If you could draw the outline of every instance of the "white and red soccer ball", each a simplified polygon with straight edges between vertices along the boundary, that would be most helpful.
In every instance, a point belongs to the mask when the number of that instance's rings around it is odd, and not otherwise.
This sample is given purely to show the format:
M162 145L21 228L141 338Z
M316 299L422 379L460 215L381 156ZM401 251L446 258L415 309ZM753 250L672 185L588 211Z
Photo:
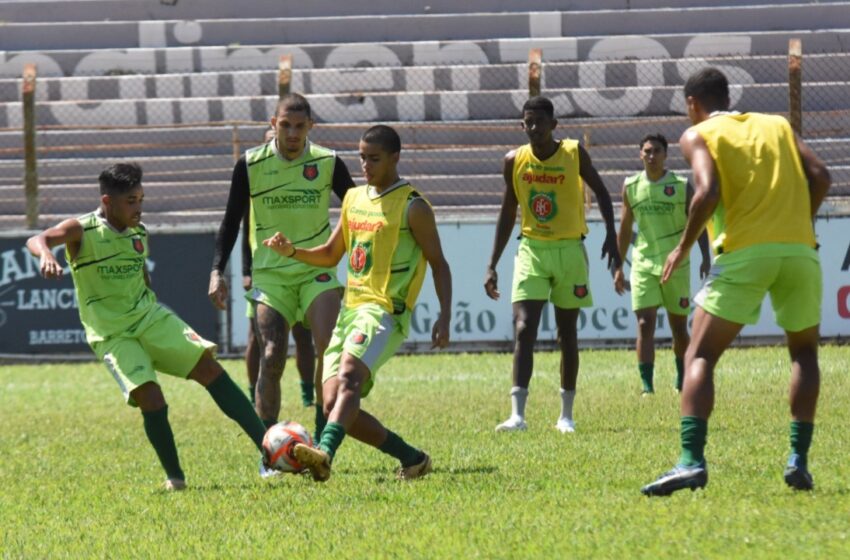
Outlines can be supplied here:
M272 468L283 472L294 473L301 472L304 468L294 457L293 452L295 445L299 443L309 446L313 444L311 436L304 426L294 421L282 421L270 427L264 435L262 446L265 463Z

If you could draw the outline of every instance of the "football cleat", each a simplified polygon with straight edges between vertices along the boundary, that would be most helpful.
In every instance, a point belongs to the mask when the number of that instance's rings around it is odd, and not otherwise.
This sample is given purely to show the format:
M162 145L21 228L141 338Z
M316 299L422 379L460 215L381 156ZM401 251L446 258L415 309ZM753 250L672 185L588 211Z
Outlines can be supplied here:
M331 459L327 452L317 448L314 448L304 444L299 443L294 446L293 453L297 461L309 470L314 480L318 482L323 482L329 480L331 473Z
M572 419L566 418L559 418L555 426L561 433L575 433L575 423Z
M786 484L790 487L796 490L810 491L814 489L813 479L804 462L800 456L796 454L791 454L784 472L784 479Z
M423 458L419 463L406 467L398 468L397 475L398 480L412 480L423 477L432 471L432 465L430 456L426 453L422 452Z
M282 471L272 468L266 464L263 458L261 456L259 464L259 474L261 478L266 479L279 475Z
M498 432L527 431L527 425L523 418L518 416L511 416L510 418L500 424L496 426L495 431Z
M169 492L174 492L181 491L186 489L186 485L185 480L177 478L168 478L164 483L164 489Z
M679 490L688 488L694 491L698 488L703 488L707 485L708 479L708 474L705 462L695 466L686 466L678 465L660 476L656 481L641 488L641 493L647 496L667 496Z

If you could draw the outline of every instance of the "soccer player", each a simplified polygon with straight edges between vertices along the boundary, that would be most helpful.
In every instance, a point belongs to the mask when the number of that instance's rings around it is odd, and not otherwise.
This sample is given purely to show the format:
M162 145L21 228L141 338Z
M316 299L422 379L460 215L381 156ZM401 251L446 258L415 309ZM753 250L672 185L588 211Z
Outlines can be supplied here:
M353 183L347 167L335 152L310 142L307 135L313 126L311 108L307 100L299 94L289 94L280 99L270 125L275 129L276 140L249 150L235 163L226 210L216 240L216 249L208 291L210 299L217 308L225 309L229 290L223 273L238 234L239 226L249 207L253 222L252 249L252 289L246 296L256 307L255 325L261 351L256 391L256 410L267 427L277 423L280 410L280 382L287 355L289 328L297 322L303 322L311 328L317 359L316 376L322 371L321 362L324 351L327 347L340 306L340 285L334 267L314 267L280 256L258 242L281 230L300 248L319 246L330 237L329 204L332 190L341 200ZM322 412L320 382L317 378L315 419L318 433L325 422Z
M40 260L40 273L46 278L60 278L64 271L50 249L65 244L65 254L75 286L81 321L91 348L113 376L129 405L140 407L145 432L167 475L166 490L183 490L186 485L168 417L168 407L158 382L156 371L193 380L204 386L221 410L239 424L260 450L265 428L245 396L213 357L215 344L203 339L167 307L159 304L151 286L145 262L148 255L148 233L141 220L143 198L142 171L137 164L119 163L106 168L99 176L101 198L99 209L79 217L66 220L27 240L27 249Z
M807 465L819 388L818 348L822 279L813 225L814 217L832 182L824 163L795 134L787 120L777 115L731 112L727 77L716 68L706 68L692 75L685 84L684 93L692 126L680 138L681 151L692 167L695 189L684 234L663 265L662 283L668 281L690 252L692 245L707 223L716 257L708 279L694 299L698 306L694 315L691 341L685 356L685 377L681 400L681 455L675 467L641 489L646 496L666 495L684 488L698 489L707 485L708 475L704 453L708 420L714 405L714 367L744 325L757 323L764 294L769 293L777 324L784 329L791 362L790 409L792 419L790 429L791 453L784 472L785 483L798 490L812 490L813 480Z
M498 219L492 255L485 274L484 288L488 296L497 301L500 296L496 267L516 221L517 206L521 207L521 239L515 262L511 297L515 336L511 395L512 415L496 427L496 431L526 430L525 409L533 366L533 352L543 307L549 300L555 305L555 318L561 355L560 376L562 407L555 427L562 433L574 432L573 408L579 364L577 325L580 309L593 304L589 285L587 259L583 239L588 231L584 213L583 180L595 194L607 231L602 248L602 257L608 256L608 267L620 265L611 199L586 150L573 139L554 140L553 133L557 125L552 101L540 96L529 99L523 106L522 125L530 142L507 153L504 159L503 174L506 187Z
M292 325L292 335L295 345L295 360L297 369L299 373L302 403L305 407L314 406L315 352L313 346L312 333L300 322ZM246 313L248 320L247 341L245 353L246 370L248 379L248 390L252 405L256 404L255 399L256 385L259 374L259 364L260 360L259 345L254 326L255 312L253 302L247 300ZM250 212L250 207L242 222L243 233L242 242L242 280L244 292L249 292L252 287L252 280L251 276L252 262ZM276 136L274 128L269 128L264 135L264 143L272 142Z
M316 448L296 443L294 450L295 458L309 469L316 481L325 481L330 477L332 460L347 434L400 460L398 478L405 480L419 478L431 471L431 459L424 451L410 445L361 408L361 399L367 396L375 383L378 370L396 351L408 334L411 313L429 263L440 305L440 314L432 330L432 347L443 348L448 345L451 307L451 273L443 254L431 206L407 181L400 179L397 170L401 147L400 137L392 127L378 125L370 128L362 135L359 145L361 165L367 184L349 191L343 203L340 221L329 240L321 246L311 249L298 248L280 232L263 243L281 255L316 266L333 266L348 252L348 272L344 302L324 364L324 400L328 421Z
M644 394L654 393L655 332L658 308L663 305L666 310L671 330L677 375L675 387L680 392L684 370L684 354L689 341L687 322L690 306L690 275L689 260L685 259L667 282L661 283L661 274L666 257L675 246L683 230L687 217L687 210L692 194L692 188L687 180L666 169L668 142L662 134L649 134L640 141L640 157L645 170L626 179L622 191L622 211L618 242L621 259L625 261L632 238L632 226L637 221L638 231L632 256L630 279L632 306L637 318L638 328L636 344L639 371ZM699 276L706 277L711 264L707 237L704 232L698 239L702 257ZM615 291L621 295L626 291L626 284L622 266L615 269L614 280Z

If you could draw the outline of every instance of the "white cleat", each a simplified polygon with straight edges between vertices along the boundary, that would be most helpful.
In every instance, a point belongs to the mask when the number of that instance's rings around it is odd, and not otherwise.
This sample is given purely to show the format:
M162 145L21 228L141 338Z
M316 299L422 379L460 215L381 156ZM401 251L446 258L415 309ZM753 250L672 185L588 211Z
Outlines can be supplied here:
M511 416L509 419L500 424L496 426L495 431L498 432L527 431L527 425L523 418L518 416Z
M564 418L559 418L557 422L555 427L562 433L575 433L575 424L572 419Z
M168 478L164 483L164 487L165 491L170 492L177 492L182 491L186 489L186 484L183 479L173 478Z

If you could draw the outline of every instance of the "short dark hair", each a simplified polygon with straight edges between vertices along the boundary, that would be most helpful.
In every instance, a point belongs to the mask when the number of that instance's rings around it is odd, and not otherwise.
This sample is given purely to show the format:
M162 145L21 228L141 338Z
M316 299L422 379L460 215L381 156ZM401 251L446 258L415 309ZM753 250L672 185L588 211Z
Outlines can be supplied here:
M665 136L660 133L654 133L645 135L640 142L639 147L642 148L644 144L648 141L657 142L664 148L665 154L668 149L668 142Z
M300 112L304 112L308 118L312 118L311 107L308 100L303 95L296 93L291 93L285 95L279 99L276 109L276 115L277 115L284 111Z
M523 113L527 111L542 111L550 118L554 118L554 106L551 100L543 96L536 96L528 99L524 104L522 108Z
M688 79L684 87L684 93L686 97L693 97L699 101L708 109L717 109L724 110L728 108L729 102L729 87L727 78L719 69L712 67L707 67L691 75Z
M111 165L103 170L100 174L98 179L100 186L100 193L113 195L118 194L123 194L140 185L142 180L142 169L138 164L130 162L131 163L118 163Z
M385 125L375 125L366 130L361 137L361 141L370 144L375 144L380 145L383 150L389 153L397 153L401 151L401 141L399 135L392 127Z

